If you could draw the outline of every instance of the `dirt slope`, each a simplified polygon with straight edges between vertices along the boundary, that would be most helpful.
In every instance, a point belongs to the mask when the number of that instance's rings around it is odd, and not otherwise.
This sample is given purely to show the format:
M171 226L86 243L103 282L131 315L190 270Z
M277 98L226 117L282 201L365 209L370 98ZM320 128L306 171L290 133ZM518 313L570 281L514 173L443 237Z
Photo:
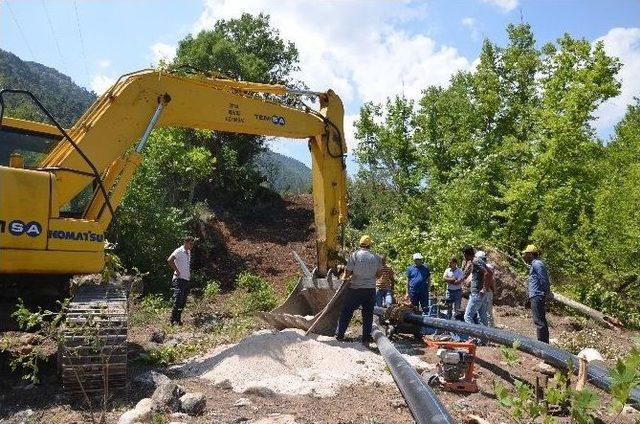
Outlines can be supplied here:
M306 194L288 196L280 201L275 201L252 217L240 220L231 216L222 218L214 217L207 219L207 228L201 228L200 236L211 241L213 248L208 252L200 252L199 259L207 270L208 274L219 280L224 288L231 288L236 277L240 272L247 270L266 278L278 291L282 291L287 280L299 274L299 267L291 253L295 250L311 269L315 266L316 249L312 197Z

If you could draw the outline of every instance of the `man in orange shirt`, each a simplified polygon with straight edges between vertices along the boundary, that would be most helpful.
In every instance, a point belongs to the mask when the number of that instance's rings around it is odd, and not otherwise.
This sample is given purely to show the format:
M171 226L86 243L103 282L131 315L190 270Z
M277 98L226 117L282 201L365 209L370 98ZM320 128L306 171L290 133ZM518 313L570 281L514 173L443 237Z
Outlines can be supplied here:
M393 303L393 294L395 283L395 277L392 268L387 265L387 255L381 255L382 267L380 276L376 282L376 306L383 307L390 307Z

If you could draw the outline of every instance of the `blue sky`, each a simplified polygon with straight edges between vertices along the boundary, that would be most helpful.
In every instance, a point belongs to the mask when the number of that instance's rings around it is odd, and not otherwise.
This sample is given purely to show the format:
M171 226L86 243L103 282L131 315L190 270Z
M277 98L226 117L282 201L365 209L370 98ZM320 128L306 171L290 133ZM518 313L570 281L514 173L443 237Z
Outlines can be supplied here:
M28 60L34 60L64 72L80 85L101 92L121 74L154 65L162 57L171 58L178 41L188 34L211 27L216 20L237 17L243 12L256 13L262 11L271 15L273 24L285 38L295 42L300 52L300 77L314 90L334 89L345 101L347 115L345 129L349 146L353 148L352 125L364 101L380 101L399 92L417 100L422 89L429 84L447 84L450 75L458 70L471 68L478 56L483 37L504 44L506 24L523 19L531 24L539 44L554 40L566 32L592 41L603 39L608 52L620 57L624 65L620 78L623 84L622 95L599 108L596 127L601 137L607 139L632 97L640 95L640 1L538 1L526 0L398 1L238 0L128 0L92 1L86 0L0 0L0 47ZM306 143L275 139L271 144L275 150L310 164Z

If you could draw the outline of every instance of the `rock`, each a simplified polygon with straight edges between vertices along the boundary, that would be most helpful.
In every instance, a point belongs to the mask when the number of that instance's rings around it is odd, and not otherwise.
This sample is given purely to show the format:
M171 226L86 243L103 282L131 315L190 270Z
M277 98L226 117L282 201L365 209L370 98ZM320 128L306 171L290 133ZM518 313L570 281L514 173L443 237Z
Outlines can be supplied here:
M166 334L163 330L154 330L151 335L150 337L150 341L156 343L163 343L165 338Z
M234 406L239 407L251 406L252 404L252 402L247 398L239 398L234 404Z
M580 351L577 356L580 358L583 358L587 360L587 362L598 361L604 362L604 358L603 357L596 349L590 348L585 348Z
M196 392L194 393L188 393L179 398L182 411L192 416L198 415L202 413L206 406L206 399L203 393Z
M143 398L136 404L135 409L148 409L155 410L157 406L154 400L150 398Z
M276 394L272 389L262 386L252 386L247 388L244 392L244 393L257 395L263 397L268 397L275 396Z
M232 389L232 385L230 381L231 380L225 379L219 382L214 385L215 387L227 390Z
M5 422L13 424L25 424L30 423L35 421L31 418L34 414L33 409L26 409L16 413L10 418ZM1 421L4 422L6 421Z
M288 414L273 414L250 422L253 424L296 424L295 416Z
M223 325L222 321L218 316L214 315L208 315L198 319L197 324L201 331L206 332L211 332Z
M144 396L151 395L156 388L160 386L171 382L171 380L165 375L152 370L144 373L134 378L133 382Z
M400 408L405 407L407 406L405 401L403 400L405 399L393 399L390 401L390 405L394 408Z
M118 424L133 424L137 422L143 422L147 421L155 410L156 404L152 400L148 398L143 398L136 406L136 408L130 410L121 415L118 421Z
M632 417L640 417L640 411L639 411L628 405L625 405L622 410L622 414L623 416Z
M154 392L151 398L157 403L159 408L171 412L177 412L180 408L180 394L183 390L176 384L172 382L169 382L158 387Z
M175 338L172 338L162 345L170 348L174 348L178 346L180 342L181 341Z

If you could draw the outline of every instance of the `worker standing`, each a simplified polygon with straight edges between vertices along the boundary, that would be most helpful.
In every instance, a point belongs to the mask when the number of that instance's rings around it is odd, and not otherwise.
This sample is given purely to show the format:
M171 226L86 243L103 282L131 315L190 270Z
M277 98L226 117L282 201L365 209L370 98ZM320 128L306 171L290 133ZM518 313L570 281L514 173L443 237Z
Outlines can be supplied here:
M425 315L429 315L429 292L431 281L431 276L429 267L424 262L424 258L421 253L414 253L413 258L414 264L407 269L407 295L412 305L421 309Z
M495 289L495 276L494 274L495 268L493 264L489 263L487 253L483 251L478 251L474 256L484 261L485 271L483 286L484 293L483 297L484 307L482 311L484 316L480 315L480 310L478 316L479 322L484 323L490 327L495 327L495 324L493 314L493 301Z
M172 288L174 293L173 298L173 307L170 322L172 324L182 325L181 315L186 303L189 291L190 277L191 252L195 239L189 235L183 238L183 245L174 250L168 258L167 261L169 265L174 271L172 281Z
M376 295L376 278L380 276L382 268L382 262L379 256L371 251L372 241L371 236L363 235L359 242L359 249L350 255L346 265L345 279L350 279L349 287L347 288L336 332L336 340L343 340L347 328L356 309L360 306L363 324L362 335L362 344L368 344L373 340L371 336Z
M383 307L390 307L393 303L393 295L395 283L395 277L392 268L387 265L387 258L386 254L381 255L382 267L379 278L376 281L376 306Z
M485 298L486 290L484 286L485 278L487 271L483 257L484 252L480 251L475 254L473 261L471 263L471 273L470 292L468 301L465 312L464 319L466 323L487 325L486 314L486 305Z
M529 244L522 253L524 261L529 265L528 290L528 298L532 312L533 317L533 321L536 327L537 339L542 342L549 343L549 333L548 324L546 318L546 302L547 298L550 294L550 282L546 265L539 256L539 251L535 245Z
M445 271L443 278L447 285L446 302L450 305L448 318L455 317L457 313L461 310L462 294L461 284L463 279L463 270L457 266L458 259L454 256L452 256L449 261L448 267Z

